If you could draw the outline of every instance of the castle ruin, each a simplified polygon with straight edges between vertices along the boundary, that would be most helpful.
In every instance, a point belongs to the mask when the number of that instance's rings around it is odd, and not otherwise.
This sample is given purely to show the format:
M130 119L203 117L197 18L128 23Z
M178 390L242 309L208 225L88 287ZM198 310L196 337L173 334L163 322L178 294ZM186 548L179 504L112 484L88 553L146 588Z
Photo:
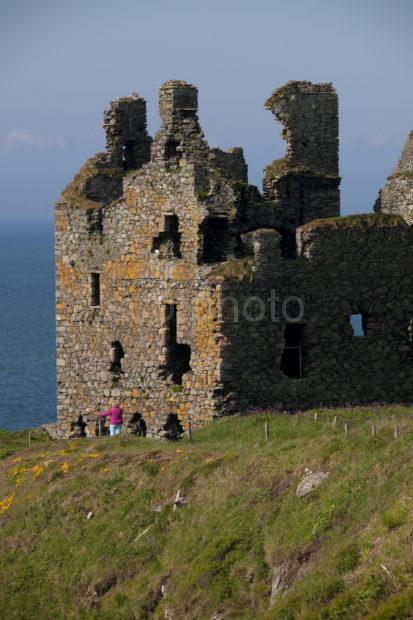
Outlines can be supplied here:
M107 149L88 160L63 192L56 206L56 268L58 435L67 436L76 426L89 434L97 433L97 412L118 401L127 415L129 430L150 436L165 436L187 430L189 421L196 428L216 417L257 408L299 409L311 406L413 401L413 132L409 138L400 161L377 200L374 213L340 217L338 146L338 99L331 83L290 82L274 92L265 105L282 124L287 147L286 156L266 166L262 194L247 181L247 168L241 147L225 151L208 146L198 120L197 88L182 81L167 81L160 89L159 104L161 127L153 140L146 131L146 101L136 94L113 101L104 115Z

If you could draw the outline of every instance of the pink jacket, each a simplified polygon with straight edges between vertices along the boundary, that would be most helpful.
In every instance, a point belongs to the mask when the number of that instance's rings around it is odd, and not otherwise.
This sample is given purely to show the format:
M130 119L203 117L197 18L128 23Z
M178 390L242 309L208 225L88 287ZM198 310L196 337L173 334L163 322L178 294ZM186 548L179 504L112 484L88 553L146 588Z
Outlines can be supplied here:
M116 407L112 407L107 410L103 412L99 413L99 416L110 416L109 422L111 426L112 425L123 424L123 413L122 408L114 406Z

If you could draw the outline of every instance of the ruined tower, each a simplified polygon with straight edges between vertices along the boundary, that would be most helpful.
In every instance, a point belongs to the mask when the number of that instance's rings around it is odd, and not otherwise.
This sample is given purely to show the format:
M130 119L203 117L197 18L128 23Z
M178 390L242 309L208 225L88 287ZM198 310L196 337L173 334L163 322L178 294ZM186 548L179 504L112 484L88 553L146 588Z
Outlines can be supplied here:
M265 197L273 201L285 211L285 217L297 226L321 217L337 217L340 213L338 150L338 97L332 84L313 84L309 82L288 82L285 86L274 91L264 105L283 124L282 137L288 142L285 158L276 160L266 168L263 185Z

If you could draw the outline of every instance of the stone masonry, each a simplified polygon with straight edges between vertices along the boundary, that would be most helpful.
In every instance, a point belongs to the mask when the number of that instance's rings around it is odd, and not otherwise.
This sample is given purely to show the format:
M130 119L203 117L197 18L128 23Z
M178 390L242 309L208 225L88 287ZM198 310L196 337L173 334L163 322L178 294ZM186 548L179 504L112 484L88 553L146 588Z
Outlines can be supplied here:
M176 437L187 430L189 422L196 428L219 416L264 407L292 409L346 403L413 401L413 248L411 172L413 168L412 133L396 171L382 191L376 214L339 217L338 102L333 85L292 82L275 91L265 104L283 124L287 148L286 156L265 168L263 195L247 181L247 168L241 147L226 151L208 146L198 120L197 88L182 81L168 81L161 87L159 102L161 126L153 141L146 129L146 102L137 94L114 101L104 115L107 149L88 160L63 192L56 206L56 294L58 421L55 432L59 436L94 434L98 431L97 412L119 402L126 413L128 431L158 437Z
M409 225L413 225L413 129L409 135L401 156L398 163L383 189L379 192L379 196L374 207L375 212L389 213L401 215Z

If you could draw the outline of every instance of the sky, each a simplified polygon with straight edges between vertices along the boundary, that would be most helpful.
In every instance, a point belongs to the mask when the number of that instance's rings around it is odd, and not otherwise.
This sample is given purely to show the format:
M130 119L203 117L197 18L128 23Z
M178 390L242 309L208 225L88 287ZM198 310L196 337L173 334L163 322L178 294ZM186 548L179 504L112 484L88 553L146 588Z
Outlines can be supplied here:
M281 126L262 105L272 91L291 79L334 83L339 96L340 124L340 164L343 214L371 211L378 191L394 167L413 122L413 82L411 72L413 57L413 2L409 0L38 0L0 0L0 74L2 79L0 142L0 221L53 221L53 203L87 157L104 148L102 113L111 100L137 92L147 100L149 132L154 135L159 125L157 102L159 86L168 79L182 79L199 87L199 118L210 146L243 146L249 169L249 181L261 188L263 167L284 154L285 145L279 135Z

